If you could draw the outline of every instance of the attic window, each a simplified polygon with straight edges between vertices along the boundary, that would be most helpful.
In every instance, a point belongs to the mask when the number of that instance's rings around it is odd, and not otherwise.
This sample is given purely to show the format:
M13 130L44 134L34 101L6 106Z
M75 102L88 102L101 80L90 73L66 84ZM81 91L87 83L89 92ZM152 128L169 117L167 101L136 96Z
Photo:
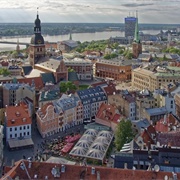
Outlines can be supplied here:
M17 111L16 114L16 116L20 116L20 112Z
M26 122L26 118L23 118L22 121L25 122Z
M14 124L15 122L14 118L13 120L12 118L11 123Z

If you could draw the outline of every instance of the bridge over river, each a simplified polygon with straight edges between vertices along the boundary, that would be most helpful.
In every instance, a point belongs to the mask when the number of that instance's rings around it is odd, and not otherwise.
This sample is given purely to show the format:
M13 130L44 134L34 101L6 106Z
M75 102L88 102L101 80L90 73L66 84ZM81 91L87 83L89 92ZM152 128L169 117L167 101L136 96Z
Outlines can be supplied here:
M17 44L17 42L7 41L0 41L0 44ZM22 42L18 42L19 45L26 45L27 48L29 45L29 43Z

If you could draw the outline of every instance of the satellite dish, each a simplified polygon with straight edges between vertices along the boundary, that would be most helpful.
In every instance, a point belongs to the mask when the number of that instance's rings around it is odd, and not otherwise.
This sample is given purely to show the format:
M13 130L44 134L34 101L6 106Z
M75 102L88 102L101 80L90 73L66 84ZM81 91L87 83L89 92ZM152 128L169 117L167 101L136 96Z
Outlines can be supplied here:
M157 172L159 172L160 168L159 165L155 165L154 167L154 171Z
M166 174L164 177L164 180L168 180L168 176Z

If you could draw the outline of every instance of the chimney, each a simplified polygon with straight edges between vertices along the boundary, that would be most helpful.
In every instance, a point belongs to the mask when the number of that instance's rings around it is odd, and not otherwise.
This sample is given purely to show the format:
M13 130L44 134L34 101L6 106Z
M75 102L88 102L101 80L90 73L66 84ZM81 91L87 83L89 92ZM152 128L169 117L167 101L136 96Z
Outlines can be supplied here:
M61 165L61 172L64 173L65 173L65 165Z
M24 164L25 163L21 162L20 167L23 171L25 169Z
M12 159L11 163L11 167L14 167L15 161L14 163L14 159Z
M92 167L91 170L91 174L94 175L95 173L95 167Z
M152 171L151 164L150 162L147 170L148 171Z
M29 160L28 168L31 168L32 164L31 160Z
M173 180L177 180L177 174L173 172L172 171L173 179Z
M127 163L124 163L124 169L129 169L127 167Z
M100 180L100 173L101 172L97 171L97 180Z
M166 125L167 123L167 115L165 113L164 118L163 124Z

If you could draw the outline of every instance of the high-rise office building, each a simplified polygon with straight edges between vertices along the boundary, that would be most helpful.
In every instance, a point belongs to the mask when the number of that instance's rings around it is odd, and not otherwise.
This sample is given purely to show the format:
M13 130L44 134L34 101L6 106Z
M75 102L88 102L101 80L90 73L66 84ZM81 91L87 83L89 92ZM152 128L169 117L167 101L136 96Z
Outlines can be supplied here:
M133 38L134 37L135 29L136 21L136 17L130 16L129 16L125 18L125 37L132 37Z

